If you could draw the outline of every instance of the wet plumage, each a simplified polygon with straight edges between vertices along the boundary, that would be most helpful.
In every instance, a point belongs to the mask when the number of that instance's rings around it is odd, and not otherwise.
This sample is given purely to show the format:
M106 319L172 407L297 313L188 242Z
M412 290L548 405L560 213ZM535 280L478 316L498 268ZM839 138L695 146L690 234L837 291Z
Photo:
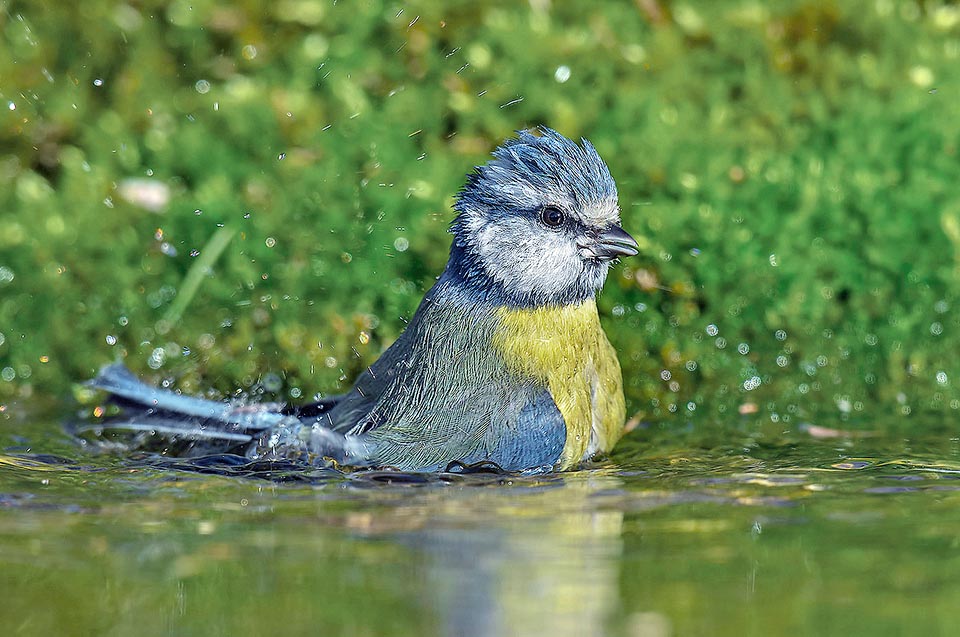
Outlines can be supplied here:
M150 432L168 439L193 442L194 452L231 449L255 457L290 457L312 461L327 459L349 466L388 466L407 470L440 471L455 463L491 462L508 471L566 469L613 447L623 431L624 413L621 373L616 354L601 328L594 299L614 258L636 254L636 242L620 228L616 187L606 166L588 141L578 145L548 128L536 135L524 131L498 148L490 162L476 169L458 195L449 263L397 341L357 379L350 392L304 407L240 409L230 404L193 399L145 386L118 364L105 368L91 384L110 393L128 409L121 418L97 427Z

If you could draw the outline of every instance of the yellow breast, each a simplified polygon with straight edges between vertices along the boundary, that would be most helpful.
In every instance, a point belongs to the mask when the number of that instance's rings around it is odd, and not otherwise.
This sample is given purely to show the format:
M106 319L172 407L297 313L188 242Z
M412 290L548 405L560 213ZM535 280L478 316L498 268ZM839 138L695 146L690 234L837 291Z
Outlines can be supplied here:
M512 372L538 380L547 386L566 424L567 436L560 462L560 469L572 467L600 451L609 451L622 435L625 415L621 370L615 351L601 328L595 302L591 299L578 305L529 309L502 308L499 312L500 325L494 337L494 344Z

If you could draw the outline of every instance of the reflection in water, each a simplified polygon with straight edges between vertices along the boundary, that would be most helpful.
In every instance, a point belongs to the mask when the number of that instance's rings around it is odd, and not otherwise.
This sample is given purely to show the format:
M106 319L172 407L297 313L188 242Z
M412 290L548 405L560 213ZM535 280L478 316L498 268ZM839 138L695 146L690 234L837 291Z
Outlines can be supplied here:
M462 492L424 529L407 537L424 552L430 583L424 592L442 620L445 635L470 635L542 634L557 636L603 635L618 602L619 563L622 551L621 531L623 515L621 511L600 511L586 503L590 495L601 489L618 487L621 481L609 477L587 478L575 476L565 479L561 487L533 493L469 489Z

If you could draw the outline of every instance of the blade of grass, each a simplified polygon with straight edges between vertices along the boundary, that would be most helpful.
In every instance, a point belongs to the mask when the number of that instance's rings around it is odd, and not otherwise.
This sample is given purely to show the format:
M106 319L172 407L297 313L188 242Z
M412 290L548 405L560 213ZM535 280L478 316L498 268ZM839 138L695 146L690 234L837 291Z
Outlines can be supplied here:
M203 279L226 248L235 233L235 229L226 226L217 230L200 252L185 276L176 297L166 313L158 323L158 331L165 332L175 325L179 320L198 290Z

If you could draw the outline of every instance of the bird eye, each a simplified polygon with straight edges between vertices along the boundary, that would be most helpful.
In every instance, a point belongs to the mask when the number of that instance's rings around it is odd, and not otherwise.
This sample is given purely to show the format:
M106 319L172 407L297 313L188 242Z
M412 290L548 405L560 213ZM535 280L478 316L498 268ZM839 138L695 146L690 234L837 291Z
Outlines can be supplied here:
M566 216L562 210L555 206L550 205L543 208L540 213L540 220L546 225L551 228L558 228L564 223Z

